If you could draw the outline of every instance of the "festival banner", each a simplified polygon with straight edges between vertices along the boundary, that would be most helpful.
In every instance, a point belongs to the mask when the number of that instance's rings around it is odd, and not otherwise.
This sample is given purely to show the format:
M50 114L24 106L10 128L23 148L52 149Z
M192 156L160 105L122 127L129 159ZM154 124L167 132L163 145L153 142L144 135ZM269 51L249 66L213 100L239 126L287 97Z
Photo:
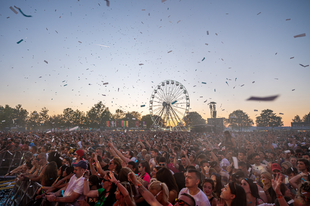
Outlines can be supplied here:
M108 128L109 126L109 121L106 121L106 124Z
M145 125L145 121L143 121L143 128Z
M139 127L139 121L136 121L136 127Z
M115 121L115 127L117 127L117 121Z
M124 121L122 119L121 124L121 126L124 127Z
M126 127L128 127L128 121L126 121Z

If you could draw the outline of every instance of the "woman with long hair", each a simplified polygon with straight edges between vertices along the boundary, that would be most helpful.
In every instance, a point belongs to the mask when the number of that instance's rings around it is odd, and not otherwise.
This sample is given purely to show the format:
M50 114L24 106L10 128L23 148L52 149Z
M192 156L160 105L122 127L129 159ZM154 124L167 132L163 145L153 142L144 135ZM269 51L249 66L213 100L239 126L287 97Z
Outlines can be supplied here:
M203 184L203 191L207 196L211 205L212 206L216 206L218 201L217 198L214 197L213 193L215 188L214 185L214 181L211 179L204 179Z
M310 204L310 181L305 181L307 182L303 182L300 186L298 190L298 197L294 199L294 200L296 204L296 205L301 206L309 206Z
M245 191L247 200L249 206L255 206L264 203L260 197L258 192L258 188L256 184L254 183L252 179L245 178L241 180L241 185Z
M211 174L211 178L214 182L214 196L218 199L220 197L221 191L223 187L221 179L221 176L219 174L213 173Z
M138 177L142 179L144 181L144 185L146 185L146 187L149 183L151 178L150 177L150 168L149 163L145 161L141 161L139 164L138 168L139 174L138 172Z
M261 180L263 184L263 190L264 190L267 197L268 204L269 203L274 203L276 198L276 194L273 189L272 186L272 175L268 172L262 172L261 175Z
M53 183L57 178L57 166L56 162L52 161L53 162L49 162L44 171L43 176L42 174L41 185L44 186L51 186Z
M164 167L164 168L159 169L156 174L156 178L157 180L166 184L169 190L169 203L170 201L173 205L175 201L175 200L178 196L179 190L176 181L174 177L170 171L169 169Z
M172 205L169 201L169 191L167 185L165 183L158 181L153 181L149 186L148 190L152 193L158 202L164 206L172 206Z
M225 201L226 205L227 206L247 206L246 194L243 188L235 183L234 182L230 182L223 188L220 197Z
M152 174L152 178L156 178L156 173L157 173L160 168L161 170L161 167L157 166L155 166L152 171L151 176Z

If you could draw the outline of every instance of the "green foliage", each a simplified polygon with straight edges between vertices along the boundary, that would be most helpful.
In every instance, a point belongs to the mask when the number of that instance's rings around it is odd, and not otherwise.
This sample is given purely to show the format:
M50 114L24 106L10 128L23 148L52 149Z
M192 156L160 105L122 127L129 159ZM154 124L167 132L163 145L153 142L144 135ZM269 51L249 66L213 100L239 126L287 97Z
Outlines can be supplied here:
M292 118L292 121L295 123L301 123L302 122L299 116L300 115L296 115L293 120Z
M184 117L185 126L187 127L201 124L205 124L206 122L206 120L202 118L202 117L199 113L195 112L189 112L189 114Z
M256 125L259 127L276 127L283 126L282 117L276 115L272 110L268 109L266 109L261 112L260 116L256 117Z
M249 118L249 117L246 113L241 110L236 110L229 114L229 118L224 121L228 124L228 125L234 129L239 129L239 131L242 131L243 128L250 127L254 124L253 120Z
M304 115L303 120L302 118L303 122L305 122L310 123L310 111L308 114Z

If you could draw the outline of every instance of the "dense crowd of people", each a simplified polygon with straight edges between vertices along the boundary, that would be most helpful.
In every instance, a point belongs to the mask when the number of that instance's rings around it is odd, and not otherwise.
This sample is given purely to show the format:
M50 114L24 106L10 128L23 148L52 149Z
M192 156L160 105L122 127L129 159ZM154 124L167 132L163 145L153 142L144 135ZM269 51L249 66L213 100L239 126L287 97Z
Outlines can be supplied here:
M6 175L16 175L16 181L32 180L43 185L35 197L36 201L47 200L46 204L71 205L94 205L99 206L114 205L141 206L145 205L160 206L182 205L187 206L247 206L263 205L269 203L282 206L292 205L301 206L310 205L310 133L302 132L239 132L231 133L227 131L220 133L164 132L96 131L77 131L73 132L62 132L36 133L30 132L0 133L0 140L1 152L24 151L24 163Z

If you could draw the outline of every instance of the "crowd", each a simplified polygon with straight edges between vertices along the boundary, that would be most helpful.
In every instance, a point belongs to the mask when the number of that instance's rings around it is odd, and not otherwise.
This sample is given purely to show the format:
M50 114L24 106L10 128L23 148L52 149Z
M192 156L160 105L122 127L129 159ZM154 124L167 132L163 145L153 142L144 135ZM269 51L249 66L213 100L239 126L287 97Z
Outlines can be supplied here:
M47 205L52 205L57 202L61 205L88 205L106 206L114 205L141 206L145 205L160 206L182 205L187 206L252 206L269 203L282 206L301 206L310 205L310 133L302 132L257 132L245 133L241 132L231 133L227 131L219 134L209 133L175 132L148 132L81 131L77 132L66 132L34 133L30 132L0 133L0 140L1 152L25 151L24 163L19 167L11 171L8 175L16 175L16 181L23 181L29 179L43 185L35 197L37 203L45 199Z

